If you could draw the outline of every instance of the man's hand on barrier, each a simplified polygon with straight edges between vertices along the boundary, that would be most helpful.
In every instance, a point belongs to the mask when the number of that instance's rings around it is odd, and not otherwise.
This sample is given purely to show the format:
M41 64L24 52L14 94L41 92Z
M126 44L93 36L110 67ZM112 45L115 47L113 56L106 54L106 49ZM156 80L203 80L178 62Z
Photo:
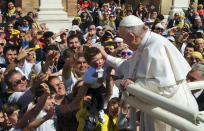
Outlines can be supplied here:
M127 80L122 80L120 84L120 88L123 92L124 91L126 90L128 85L131 84L135 83L130 79L125 79Z

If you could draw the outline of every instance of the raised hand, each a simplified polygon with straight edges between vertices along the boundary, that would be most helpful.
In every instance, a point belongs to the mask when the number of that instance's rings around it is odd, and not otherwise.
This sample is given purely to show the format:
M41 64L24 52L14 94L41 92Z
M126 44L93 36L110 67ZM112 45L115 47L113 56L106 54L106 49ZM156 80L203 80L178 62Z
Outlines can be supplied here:
M42 83L41 85L44 89L44 94L49 95L50 95L50 91L49 87L46 83Z
M29 53L29 50L26 50L27 46L26 45L23 49L22 46L19 51L19 53L17 57L18 62L19 61L23 59L27 56L27 53Z
M124 80L122 80L120 84L120 88L123 92L124 91L126 90L128 85L130 84L134 84L134 82L132 80L128 79Z

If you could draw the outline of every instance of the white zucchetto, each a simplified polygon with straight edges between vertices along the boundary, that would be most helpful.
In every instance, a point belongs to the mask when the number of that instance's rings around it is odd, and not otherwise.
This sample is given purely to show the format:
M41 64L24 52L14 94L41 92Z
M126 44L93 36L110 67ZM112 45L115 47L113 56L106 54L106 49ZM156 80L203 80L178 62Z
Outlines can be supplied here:
M123 19L120 23L120 26L127 27L136 26L140 25L144 25L143 21L139 18L133 15L130 15L124 18Z

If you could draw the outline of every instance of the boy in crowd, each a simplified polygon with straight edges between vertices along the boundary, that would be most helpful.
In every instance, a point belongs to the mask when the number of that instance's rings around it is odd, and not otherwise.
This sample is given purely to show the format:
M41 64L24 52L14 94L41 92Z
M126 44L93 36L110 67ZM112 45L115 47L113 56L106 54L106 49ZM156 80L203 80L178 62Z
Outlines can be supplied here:
M89 112L92 113L92 111L93 107L97 109L98 113L98 118L99 122L104 123L105 121L103 108L104 106L104 99L101 90L102 86L103 88L104 74L104 60L102 57L101 53L100 53L99 49L98 49L94 47L88 47L85 51L85 58L89 65L90 65L87 71L83 76L83 80L87 83L90 84L90 88L88 90L87 95L90 95L92 98L92 106Z

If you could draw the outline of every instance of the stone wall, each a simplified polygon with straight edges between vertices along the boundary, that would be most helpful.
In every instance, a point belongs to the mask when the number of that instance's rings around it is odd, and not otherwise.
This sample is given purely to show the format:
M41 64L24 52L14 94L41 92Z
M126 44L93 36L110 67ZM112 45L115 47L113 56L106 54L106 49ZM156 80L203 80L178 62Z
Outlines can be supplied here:
M39 7L39 1L37 0L21 0L22 10L24 14L30 11L35 12L36 12Z

